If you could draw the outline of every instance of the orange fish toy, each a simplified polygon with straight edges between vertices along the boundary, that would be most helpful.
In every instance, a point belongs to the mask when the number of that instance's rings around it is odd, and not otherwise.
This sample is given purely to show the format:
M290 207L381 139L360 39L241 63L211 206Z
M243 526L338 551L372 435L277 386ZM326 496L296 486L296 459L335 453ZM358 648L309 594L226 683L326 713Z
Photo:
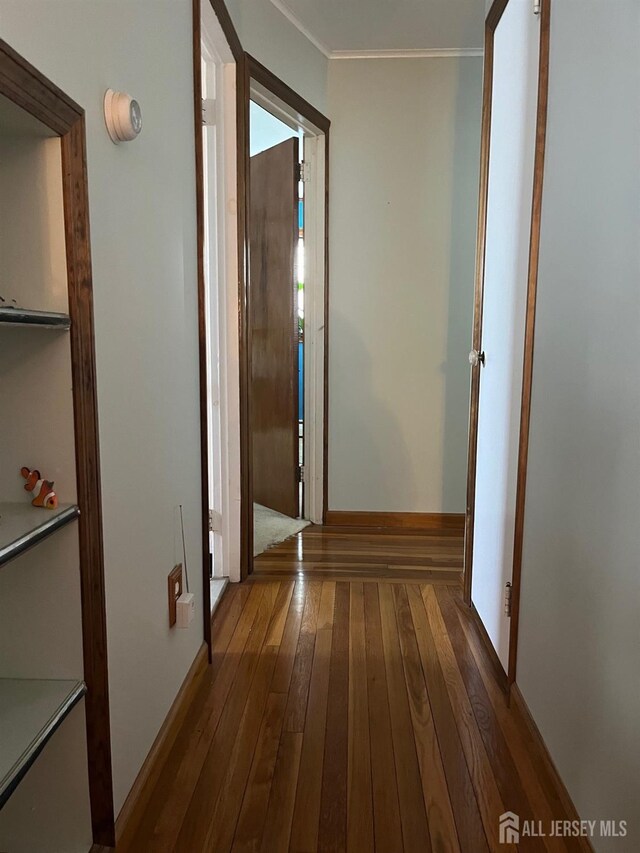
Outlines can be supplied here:
M32 506L50 509L56 509L58 506L58 498L53 488L54 482L43 479L39 471L35 469L31 470L24 466L21 470L21 474L27 481L24 487L26 491L34 493L35 497L32 501Z

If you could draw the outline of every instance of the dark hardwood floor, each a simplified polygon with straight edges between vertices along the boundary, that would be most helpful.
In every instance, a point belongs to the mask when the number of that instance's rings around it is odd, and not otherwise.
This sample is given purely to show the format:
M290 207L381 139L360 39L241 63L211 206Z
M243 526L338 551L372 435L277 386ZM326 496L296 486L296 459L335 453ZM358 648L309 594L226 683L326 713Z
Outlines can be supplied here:
M213 623L214 662L207 672L127 847L123 851L156 851L260 853L331 851L398 853L402 851L482 853L517 849L498 841L498 819L507 810L542 821L567 818L551 774L522 717L509 708L475 622L460 596L461 539L453 535L391 534L311 528L261 557L249 582L227 588ZM584 850L578 839L524 838L518 849L558 851Z

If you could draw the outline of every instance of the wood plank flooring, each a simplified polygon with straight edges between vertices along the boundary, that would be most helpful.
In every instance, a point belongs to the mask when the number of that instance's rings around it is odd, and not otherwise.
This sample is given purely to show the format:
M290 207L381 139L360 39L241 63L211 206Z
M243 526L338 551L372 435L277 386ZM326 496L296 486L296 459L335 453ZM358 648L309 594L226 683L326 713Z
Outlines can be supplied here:
M404 582L412 581L425 582L442 581L450 583L460 580L463 563L463 537L458 531L407 531L355 528L310 526L295 536L269 549L254 559L254 578L273 579L296 572L304 572L309 579L350 578L363 580L400 579Z
M538 820L566 819L551 777L521 718L509 709L475 623L460 597L460 585L449 574L459 570L462 547L459 537L310 530L261 557L250 582L228 587L213 620L213 659L144 811L137 816L137 825L123 853L214 851L218 853L347 853L429 853L497 853L517 848L498 842L498 818L506 810ZM526 851L579 851L579 839L524 838L518 849ZM431 572L440 579L417 577L419 572Z

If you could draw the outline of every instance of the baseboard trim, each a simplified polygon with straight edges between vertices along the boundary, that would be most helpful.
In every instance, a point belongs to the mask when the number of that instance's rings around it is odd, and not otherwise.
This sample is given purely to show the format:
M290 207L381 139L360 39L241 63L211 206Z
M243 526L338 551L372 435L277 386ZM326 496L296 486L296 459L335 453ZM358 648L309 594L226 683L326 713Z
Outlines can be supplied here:
M559 773L536 723L517 684L513 683L510 690L510 702L513 712L520 715L532 741L537 749L542 759L556 793L565 812L567 820L576 821L581 820L570 795ZM588 837L580 837L575 839L585 853L594 853L594 849Z
M156 781L166 761L199 685L208 665L208 646L203 642L161 727L116 820L116 831L117 849L122 845L128 849L152 793Z
M370 512L362 511L342 511L326 510L325 525L352 527L368 527L400 529L425 530L432 531L437 530L463 532L465 523L465 514L423 513Z
M495 649L480 615L473 604L469 608L484 647L484 649L489 659L499 685L507 697L508 695L508 679L507 674Z

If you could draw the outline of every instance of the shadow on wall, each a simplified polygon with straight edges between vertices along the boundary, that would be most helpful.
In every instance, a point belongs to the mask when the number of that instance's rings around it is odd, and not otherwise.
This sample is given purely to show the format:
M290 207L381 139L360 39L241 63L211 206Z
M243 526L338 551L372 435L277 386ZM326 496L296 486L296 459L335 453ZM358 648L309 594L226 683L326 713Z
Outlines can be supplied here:
M444 389L443 472L442 512L464 512L466 504L467 453L468 445L468 417L470 397L470 374L468 355L472 342L472 336L480 146L482 86L481 58L460 58L458 62L457 93L452 141L451 213L448 320L446 358L443 365Z
M344 493L333 498L330 485L336 481L333 470L329 472L329 507L333 510L347 510L356 507L363 511L385 511L389 509L389 496L396 491L395 484L402 483L402 501L407 506L412 507L418 498L417 486L410 455L398 419L376 395L374 390L371 358L365 345L344 314L335 312L331 319L331 336L333 340L348 341L349 363L343 367L334 364L333 370L347 369L353 378L349 396L339 401L330 400L329 442L334 445L329 454L329 460L348 459L354 485L350 490L358 502L354 504ZM332 406L340 407L340 423L349 425L348 430L337 434L331 423Z

